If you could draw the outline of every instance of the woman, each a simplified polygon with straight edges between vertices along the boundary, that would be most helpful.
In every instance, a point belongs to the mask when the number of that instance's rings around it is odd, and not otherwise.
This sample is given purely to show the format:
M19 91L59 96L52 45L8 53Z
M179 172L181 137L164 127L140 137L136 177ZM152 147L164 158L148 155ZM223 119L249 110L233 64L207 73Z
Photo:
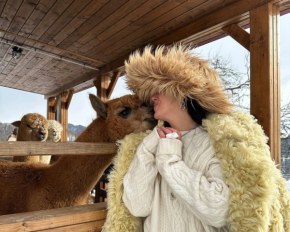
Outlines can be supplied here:
M135 156L124 179L124 189L123 200L126 206L135 217L145 217L144 226L144 231L162 232L179 231L183 232L224 231L230 231L227 223L228 213L228 188L224 181L219 161L216 157L212 144L207 132L200 126L207 112L228 114L232 106L223 90L217 72L211 69L205 61L191 55L189 48L180 45L168 48L162 47L156 48L154 55L150 47L146 47L142 55L138 52L134 53L126 64L127 82L130 89L137 93L141 100L154 102L155 118L164 121L166 126L159 129L155 128L143 141L138 148Z

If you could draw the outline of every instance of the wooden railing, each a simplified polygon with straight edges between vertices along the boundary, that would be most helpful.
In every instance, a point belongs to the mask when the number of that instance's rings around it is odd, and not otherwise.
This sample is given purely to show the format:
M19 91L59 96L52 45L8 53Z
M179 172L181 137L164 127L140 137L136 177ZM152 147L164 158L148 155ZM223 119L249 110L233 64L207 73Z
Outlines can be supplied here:
M105 221L107 212L106 209L106 202L101 203L87 205L40 211L0 216L0 232L27 231L58 231L56 232L65 231L73 231L77 232L90 231L100 231ZM93 143L71 142L63 142L59 143L47 142L42 143L40 142L22 142L0 142L0 156L8 156L59 155L100 155L113 154L117 152L117 145L110 143Z
M50 142L26 142L19 141L15 142L0 142L0 156L11 156L44 155L100 155L113 154L117 152L117 146L112 143L94 143L72 142L62 142L58 143Z
M45 210L32 212L15 214L0 216L0 232L32 231L58 231L56 232L65 231L79 232L92 231L99 232L104 224L107 212L106 207L106 203L104 202L102 203L71 207L65 208Z

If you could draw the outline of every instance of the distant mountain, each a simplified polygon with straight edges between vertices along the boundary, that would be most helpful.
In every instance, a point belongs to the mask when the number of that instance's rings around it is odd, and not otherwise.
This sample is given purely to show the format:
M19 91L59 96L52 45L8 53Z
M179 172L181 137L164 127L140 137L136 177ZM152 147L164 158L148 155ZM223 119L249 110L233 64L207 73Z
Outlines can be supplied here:
M85 127L81 125L74 125L70 123L68 125L68 130L74 132L81 132L87 127Z
M74 125L69 123L68 126L68 141L74 141L81 133L86 127L85 127L81 125Z
M8 137L12 132L14 128L14 126L9 123L1 123L0 121L0 141L6 141Z
M86 127L85 127L81 125L74 125L69 123L68 126L68 140L70 141L74 141L76 138ZM0 121L0 141L6 141L9 135L10 135L14 128L14 126L9 123L1 123Z

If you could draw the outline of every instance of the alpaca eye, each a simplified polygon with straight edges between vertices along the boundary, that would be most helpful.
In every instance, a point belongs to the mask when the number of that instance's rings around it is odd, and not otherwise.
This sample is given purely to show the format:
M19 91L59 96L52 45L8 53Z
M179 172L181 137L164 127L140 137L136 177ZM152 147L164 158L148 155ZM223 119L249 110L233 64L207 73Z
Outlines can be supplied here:
M126 108L118 114L120 117L124 117L128 116L131 112L131 108Z
M34 128L27 124L27 125L30 129L34 129Z

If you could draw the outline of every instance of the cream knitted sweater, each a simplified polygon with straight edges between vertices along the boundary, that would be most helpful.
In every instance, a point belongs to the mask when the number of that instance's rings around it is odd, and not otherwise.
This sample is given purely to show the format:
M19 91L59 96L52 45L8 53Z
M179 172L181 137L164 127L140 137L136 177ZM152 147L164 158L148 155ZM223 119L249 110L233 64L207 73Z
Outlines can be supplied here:
M144 232L201 232L230 231L227 224L228 212L228 199L229 191L227 185L225 184L219 161L215 156L215 152L207 132L200 127L188 132L180 132L184 135L181 141L176 139L160 139L158 134L156 128L145 138L138 148L135 156L124 178L124 189L123 200L126 206L132 214L137 217L145 217L144 228Z

